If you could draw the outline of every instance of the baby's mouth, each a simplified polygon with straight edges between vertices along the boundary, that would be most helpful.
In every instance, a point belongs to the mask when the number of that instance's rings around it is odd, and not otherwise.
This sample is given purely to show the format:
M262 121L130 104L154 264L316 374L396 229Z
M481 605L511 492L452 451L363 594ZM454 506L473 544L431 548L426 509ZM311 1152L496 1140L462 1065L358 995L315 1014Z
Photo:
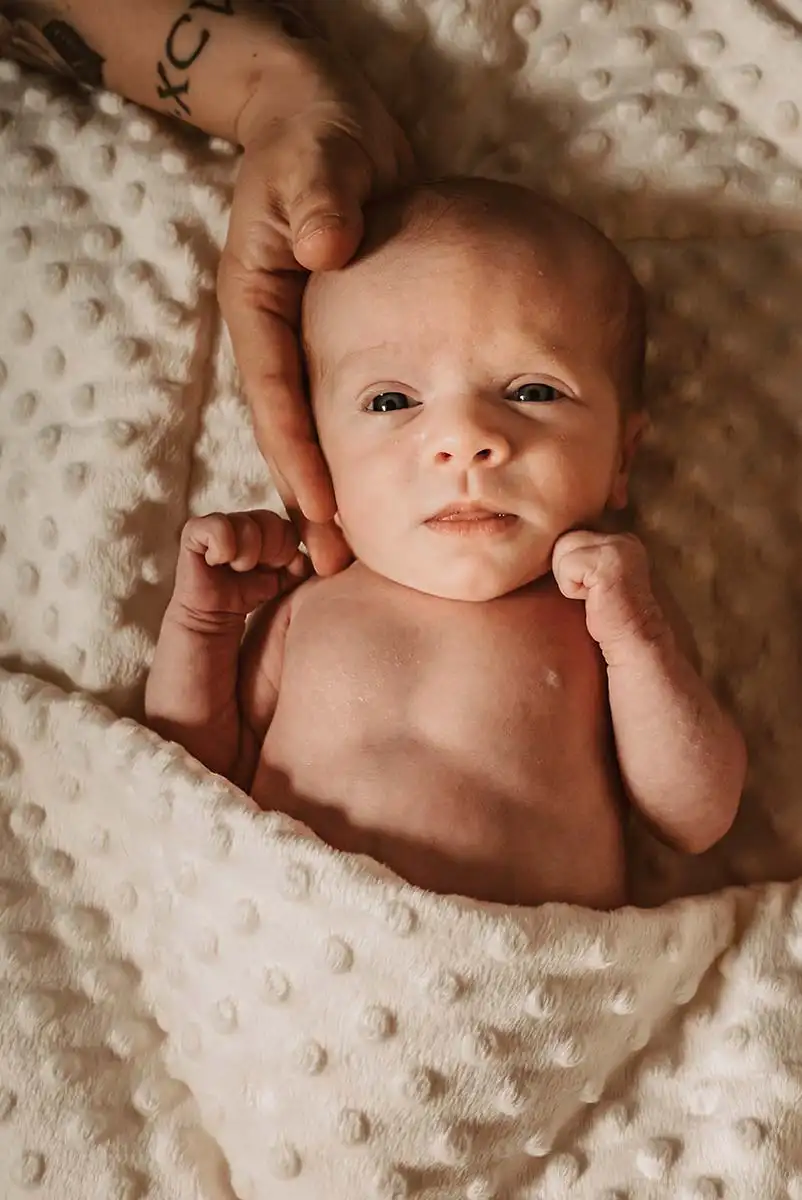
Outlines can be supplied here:
M519 518L515 515L502 510L473 504L457 504L446 507L424 522L427 527L439 533L468 535L473 534L498 534L509 531L517 522Z

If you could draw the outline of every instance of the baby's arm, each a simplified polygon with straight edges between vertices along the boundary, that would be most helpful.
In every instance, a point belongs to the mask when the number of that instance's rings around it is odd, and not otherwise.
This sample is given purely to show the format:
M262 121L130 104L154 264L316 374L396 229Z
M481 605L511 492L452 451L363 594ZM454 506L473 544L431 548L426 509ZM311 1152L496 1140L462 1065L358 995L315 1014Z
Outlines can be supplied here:
M145 707L147 723L164 738L178 742L209 769L226 777L247 791L250 786L259 751L256 734L240 702L241 665L251 657L241 651L247 615L262 605L257 620L262 631L273 629L276 646L287 625L281 615L286 595L306 574L306 561L297 548L297 537L291 525L273 513L259 511L227 515L218 514L190 520L183 529L173 597L166 610L146 690ZM276 695L265 690L266 675L262 672L258 699L262 715L275 705Z
M600 647L607 664L609 697L619 768L629 797L663 839L687 853L702 853L725 835L735 818L745 778L746 754L742 737L684 653L652 590L645 549L633 536L573 532L562 537L555 548L553 566L558 585L566 597L585 600L588 631Z

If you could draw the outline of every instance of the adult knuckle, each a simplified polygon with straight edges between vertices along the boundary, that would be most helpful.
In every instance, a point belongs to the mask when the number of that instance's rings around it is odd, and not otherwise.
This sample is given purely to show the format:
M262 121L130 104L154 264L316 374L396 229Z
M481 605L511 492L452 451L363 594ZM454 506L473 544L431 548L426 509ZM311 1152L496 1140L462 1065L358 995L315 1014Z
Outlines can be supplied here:
M287 207L293 209L302 209L310 215L327 213L337 208L338 202L334 187L329 180L315 177L304 179L287 197ZM322 159L322 148L316 147L317 153Z

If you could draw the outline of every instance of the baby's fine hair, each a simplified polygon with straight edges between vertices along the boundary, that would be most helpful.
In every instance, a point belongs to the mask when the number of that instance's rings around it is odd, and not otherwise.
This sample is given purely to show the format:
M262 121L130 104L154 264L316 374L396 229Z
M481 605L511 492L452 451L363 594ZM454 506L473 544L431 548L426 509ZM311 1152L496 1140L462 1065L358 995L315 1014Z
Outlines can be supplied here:
M647 329L645 296L624 256L600 230L575 213L521 185L478 177L448 177L417 184L370 204L366 211L366 228L360 257L395 236L440 239L456 231L480 233L495 225L547 246L558 236L573 238L585 251L604 290L603 316L615 345L619 392L624 413L638 410L643 406Z

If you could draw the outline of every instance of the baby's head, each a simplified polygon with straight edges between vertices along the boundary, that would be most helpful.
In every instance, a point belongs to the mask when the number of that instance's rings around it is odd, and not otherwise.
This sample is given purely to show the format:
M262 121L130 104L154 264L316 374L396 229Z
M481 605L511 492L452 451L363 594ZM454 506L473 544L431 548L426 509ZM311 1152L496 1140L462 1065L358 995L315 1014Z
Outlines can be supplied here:
M321 445L331 472L341 526L355 556L373 571L415 589L448 598L479 601L497 597L548 573L556 538L571 528L596 526L604 512L626 505L628 469L639 431L644 343L643 307L639 288L618 251L590 224L518 186L466 178L417 187L368 209L365 240L357 258L343 270L312 276L305 295L303 321L312 405Z

